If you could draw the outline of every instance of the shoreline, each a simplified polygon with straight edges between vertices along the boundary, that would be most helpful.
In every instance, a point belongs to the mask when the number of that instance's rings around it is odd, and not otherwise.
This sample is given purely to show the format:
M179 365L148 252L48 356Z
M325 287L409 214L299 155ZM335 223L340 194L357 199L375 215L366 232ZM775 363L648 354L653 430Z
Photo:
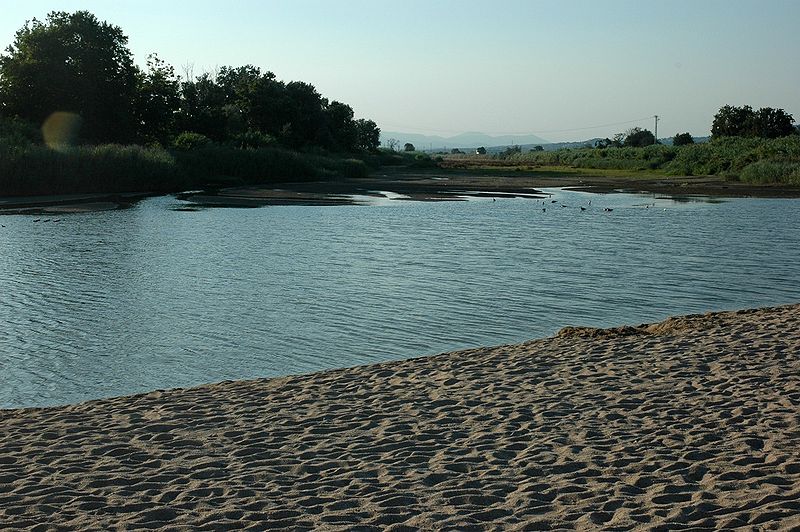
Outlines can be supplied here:
M152 193L143 192L139 193L97 193L39 196L0 197L0 215L41 214L65 214L106 211L129 207L142 199L153 196Z
M221 383L54 407L0 410L0 527L31 527L41 523L93 529L120 526L175 527L215 526L219 527L382 528L400 525L422 528L571 527L595 528L772 526L786 529L800 525L800 427L800 304L786 306L673 317L659 323L609 329L566 327L555 336L514 345L482 348L298 376Z
M622 192L660 194L669 196L748 197L771 198L800 198L800 187L757 185L727 181L719 176L673 176L651 175L632 177L616 175L596 175L593 171L581 169L571 171L535 170L527 171L428 169L415 170L404 167L387 167L366 178L349 178L334 180L292 182L232 187L203 191L179 192L175 196L203 207L257 207L271 205L307 205L330 206L359 204L350 197L375 195L377 191L389 191L404 196L403 201L460 201L466 196L505 198L512 197L544 198L539 188L566 188L583 192L606 193ZM128 207L153 193L112 193L0 198L0 215L19 214L57 214L111 210Z
M333 181L314 181L225 188L212 193L178 194L180 198L206 206L320 205L349 205L357 203L349 196L373 194L377 191L388 191L405 196L404 201L461 201L465 195L501 198L522 197L541 199L546 197L538 188L567 188L578 191L600 193L614 193L621 192L658 194L672 196L747 197L774 198L800 198L800 187L754 185L737 182L730 182L719 176L669 176L623 177L611 175L593 175L592 171L580 170L575 172L529 171L429 170L388 167L368 178L356 178Z

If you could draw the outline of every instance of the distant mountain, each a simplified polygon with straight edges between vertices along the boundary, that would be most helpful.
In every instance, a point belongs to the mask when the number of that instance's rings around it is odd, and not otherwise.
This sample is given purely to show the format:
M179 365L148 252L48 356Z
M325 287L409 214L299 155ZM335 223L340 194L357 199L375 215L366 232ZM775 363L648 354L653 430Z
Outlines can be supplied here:
M430 151L434 152L449 151L455 148L469 152L483 145L489 154L504 152L510 145L519 146L522 151L526 152L537 146L542 146L545 151L553 151L561 149L570 149L595 146L596 142L604 139L599 137L581 141L573 141L552 143L535 135L513 135L492 136L478 132L469 132L450 137L433 136L410 133L392 132L381 132L381 144L385 146L388 139L395 139L399 141L398 148L402 150L405 143L412 143L418 151ZM672 145L672 137L659 139L659 143L666 145ZM707 142L709 137L694 137L695 143Z
M418 134L387 131L382 131L380 136L381 144L386 145L387 140L393 138L399 141L401 150L404 143L412 143L417 150L436 151L455 148L464 149L472 149L482 146L486 147L495 146L504 146L529 144L534 145L543 145L549 142L535 135L510 135L492 136L478 132L469 132L450 137L434 136Z

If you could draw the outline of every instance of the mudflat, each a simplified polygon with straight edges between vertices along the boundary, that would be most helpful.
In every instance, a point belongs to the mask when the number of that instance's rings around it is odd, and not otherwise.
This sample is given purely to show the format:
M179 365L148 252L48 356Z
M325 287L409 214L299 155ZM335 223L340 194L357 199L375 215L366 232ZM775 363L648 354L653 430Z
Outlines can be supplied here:
M63 407L0 411L0 528L242 528L420 529L654 528L658 529L752 527L790 530L800 525L800 305L679 317L655 324L609 329L566 328L553 338L301 376L217 384L87 402Z
M358 203L352 195L379 195L384 191L402 195L402 199L422 201L454 201L470 196L520 197L539 198L545 197L538 189L548 187L568 187L574 190L602 193L619 192L644 192L668 196L771 197L800 197L800 188L784 185L757 185L727 180L721 176L674 176L650 175L626 176L621 171L607 172L583 169L529 170L514 171L504 168L458 168L414 169L403 167L386 167L374 172L370 177L284 183L269 185L233 187L178 195L183 199L207 206L251 206L285 204L336 205Z
M429 169L416 169L405 167L385 167L364 178L347 178L285 182L257 185L215 188L177 193L178 197L204 207L255 207L267 205L346 205L359 203L357 196L380 196L387 192L401 196L400 199L422 201L458 201L470 196L546 198L538 189L548 187L566 187L587 192L610 193L619 191L652 193L667 196L775 197L800 198L800 188L786 185L756 185L728 180L720 176L698 176L626 175L621 171L597 171L586 169L527 169L452 167ZM114 194L83 194L50 196L0 197L0 214L60 214L76 212L87 212L125 208L153 194L143 192Z

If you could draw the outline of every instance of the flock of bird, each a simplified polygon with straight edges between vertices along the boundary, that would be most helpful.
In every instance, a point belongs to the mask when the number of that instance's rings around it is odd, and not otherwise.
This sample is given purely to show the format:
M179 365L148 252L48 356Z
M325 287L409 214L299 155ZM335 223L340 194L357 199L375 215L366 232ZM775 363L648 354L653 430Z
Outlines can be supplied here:
M553 204L559 204L561 208L568 208L569 206L559 202L558 200L551 200L550 203ZM653 202L652 204L645 204L644 207L646 208L655 207L657 203ZM604 207L602 210L605 212L611 212L615 209L608 207ZM542 211L546 213L546 202L542 200ZM583 206L579 206L581 211L586 211L587 207ZM591 200L588 200L587 205L591 206ZM668 209L664 208L663 210L665 211ZM641 206L640 204L636 206Z
M62 222L60 218L51 220L50 218L44 219L38 218L33 220L33 223L57 223ZM550 202L552 204L560 204L560 208L566 208L569 206L552 199ZM542 211L546 213L546 202L542 200ZM656 206L655 202L651 204L644 204L645 208L655 207ZM612 212L614 208L604 207L603 210L605 212ZM587 207L583 206L579 206L581 211L586 211ZM588 200L587 205L591 205L591 200ZM0 227L5 228L5 225L0 225ZM493 198L493 202L497 200ZM665 207L664 211L668 210Z
M568 205L560 203L556 200L551 200L550 203L555 204L559 203L561 208L568 208ZM542 200L542 212L546 212L546 202ZM613 208L606 207L602 209L605 212L612 212ZM579 207L581 211L586 211L588 207L580 206ZM591 205L591 200L588 200L587 205Z
M38 218L31 221L34 223L46 223L50 222L54 223L58 223L62 221L63 220L59 218L57 219L49 219L51 218L44 219ZM6 226L7 225L1 224L0 223L0 228L5 228Z

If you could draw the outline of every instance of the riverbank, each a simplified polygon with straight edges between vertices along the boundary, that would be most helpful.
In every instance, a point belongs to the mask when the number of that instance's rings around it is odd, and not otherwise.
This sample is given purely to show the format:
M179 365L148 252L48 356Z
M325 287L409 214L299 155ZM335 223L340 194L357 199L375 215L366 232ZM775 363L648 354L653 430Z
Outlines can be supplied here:
M119 194L84 194L10 197L0 198L0 214L13 215L26 214L30 215L43 214L68 214L84 212L95 212L120 209L129 207L141 200L152 195L148 193L121 193Z
M413 169L405 167L386 167L367 178L356 178L326 181L308 181L262 186L228 187L217 190L182 194L178 197L203 206L251 206L296 204L319 205L339 205L360 203L358 196L380 195L383 190L398 199L416 201L457 201L476 196L501 198L520 197L539 199L547 197L538 189L560 187L595 193L640 192L670 197L695 196L789 198L800 197L800 188L786 185L757 185L727 180L719 176L667 176L650 172L633 175L631 172L564 168L549 168L511 170L502 168L459 168Z
M800 525L800 461L797 457L800 395L800 305L672 318L659 324L605 330L566 328L553 338L295 377L227 383L103 400L56 408L0 411L0 526L25 528L43 524L99 529L122 526L347 528L356 525L375 528L401 524L423 528L574 527L619 529L639 526L696 527L766 526L787 529Z
M178 197L204 207L256 207L268 205L349 205L363 202L363 197L380 196L386 191L395 199L418 201L458 201L470 197L523 197L537 199L547 197L538 189L560 187L595 193L640 192L670 197L693 196L788 198L800 198L800 188L787 185L759 185L727 180L720 176L668 176L656 173L552 167L531 169L486 168L444 168L416 169L403 166L388 166L380 169L368 177L343 177L336 179L290 181L270 184L227 187L178 193ZM142 192L123 194L89 194L38 196L21 196L0 198L0 214L53 214L124 208L153 193Z

